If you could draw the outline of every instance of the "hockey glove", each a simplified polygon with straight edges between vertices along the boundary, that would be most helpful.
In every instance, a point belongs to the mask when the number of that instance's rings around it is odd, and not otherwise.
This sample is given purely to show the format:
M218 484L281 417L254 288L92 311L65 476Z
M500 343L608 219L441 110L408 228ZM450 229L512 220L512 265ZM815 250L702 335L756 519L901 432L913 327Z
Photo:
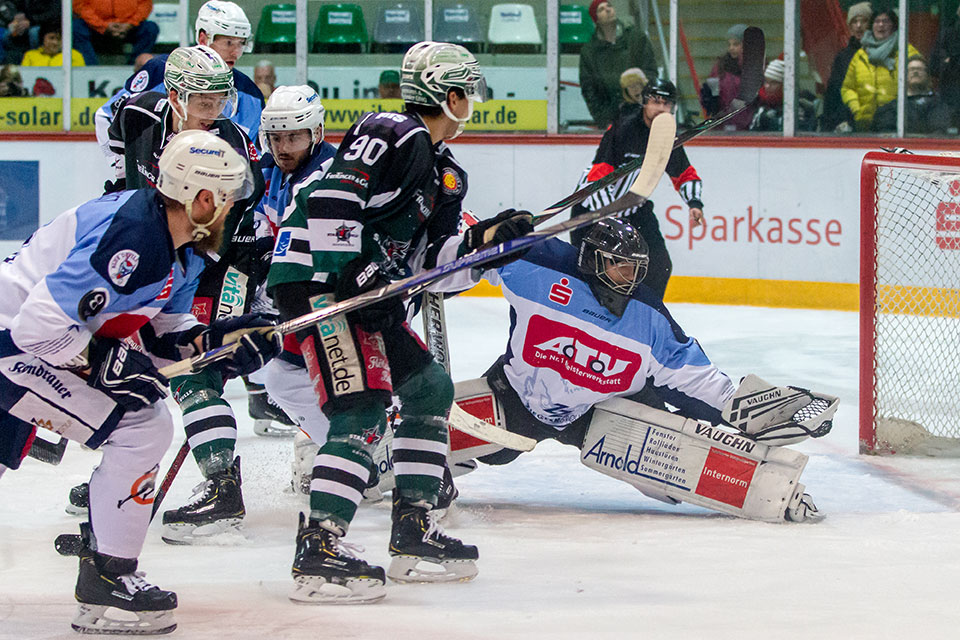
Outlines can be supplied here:
M489 246L499 244L525 235L534 229L532 222L533 216L529 211L512 209L508 209L499 213L493 218L480 221L467 229L464 238L464 254ZM482 269L496 269L523 257L526 251L514 253L482 265Z
M99 339L91 344L89 357L90 367L88 385L106 394L126 411L136 411L144 408L165 397L169 380L159 373L148 356L114 339Z
M203 352L234 342L238 343L238 348L231 358L209 365L216 368L227 378L237 377L247 375L261 368L282 350L282 335L276 332L267 333L256 329L275 326L273 322L263 315L250 313L237 317L222 318L211 323L200 335ZM238 336L228 335L236 332L243 334Z
M339 302L388 285L390 281L376 265L357 258L347 263L339 274L335 296ZM362 308L348 313L347 317L350 322L358 325L367 332L382 331L390 327L402 324L406 318L406 310L400 296L391 296L368 305Z

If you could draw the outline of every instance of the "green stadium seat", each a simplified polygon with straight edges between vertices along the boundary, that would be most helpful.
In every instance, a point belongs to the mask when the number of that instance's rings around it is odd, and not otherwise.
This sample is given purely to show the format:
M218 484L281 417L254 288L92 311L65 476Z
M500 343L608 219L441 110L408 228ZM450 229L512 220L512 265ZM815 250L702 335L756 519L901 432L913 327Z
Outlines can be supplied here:
M296 4L270 4L263 7L255 37L254 50L259 53L291 53L295 52L296 32Z
M435 9L433 25L434 26L434 41L454 43L463 46L473 53L479 53L482 48L483 40L477 15L474 9L464 4L458 3L447 6L439 6Z
M315 25L312 48L313 52L324 53L361 53L366 51L369 41L366 25L361 7L356 4L339 3L321 6L317 21Z
M559 40L561 53L579 53L580 49L590 40L594 32L594 25L586 6L573 4L560 5L559 18Z

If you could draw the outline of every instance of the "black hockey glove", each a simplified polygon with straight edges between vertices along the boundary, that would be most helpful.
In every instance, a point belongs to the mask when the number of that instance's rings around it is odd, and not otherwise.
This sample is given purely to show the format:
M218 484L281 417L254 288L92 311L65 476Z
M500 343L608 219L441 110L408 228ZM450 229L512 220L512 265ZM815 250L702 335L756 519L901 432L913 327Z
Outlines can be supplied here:
M357 258L347 263L338 275L337 288L335 294L337 301L342 301L387 285L391 282L376 265ZM406 318L406 310L400 296L391 296L354 311L348 313L347 317L349 321L358 325L367 332L382 331L390 327L402 324Z
M126 178L118 178L113 181L106 180L104 184L104 194L108 194L125 190L126 188Z
M166 396L168 380L159 373L148 356L114 339L99 339L91 344L89 355L90 373L87 382L89 386L102 392L109 396L126 411L138 411L160 400Z
M275 326L271 320L260 314L251 313L236 317L222 318L211 323L200 335L203 352L220 347L225 343L237 342L239 346L231 358L215 362L210 365L220 371L226 379L247 375L261 368L282 350L282 335L276 331L269 335L253 329ZM235 332L243 332L235 341L228 335Z
M507 209L497 214L494 218L483 220L469 227L465 233L464 242L464 255L480 248L505 242L525 235L534 229L532 222L533 216L529 211L512 209ZM520 251L489 262L481 266L482 269L494 269L502 267L518 259L522 258L526 251Z

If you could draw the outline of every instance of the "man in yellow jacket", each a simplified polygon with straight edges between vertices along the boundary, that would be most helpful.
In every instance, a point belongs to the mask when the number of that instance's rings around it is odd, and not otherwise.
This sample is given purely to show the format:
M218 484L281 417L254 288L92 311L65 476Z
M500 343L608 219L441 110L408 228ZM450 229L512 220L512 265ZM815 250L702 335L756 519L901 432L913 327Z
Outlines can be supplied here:
M36 49L28 50L24 55L21 66L59 66L63 65L62 56L62 37L59 24L55 25L44 25L40 33L41 46ZM71 49L72 66L86 66L83 57L77 50Z
M851 109L858 132L869 130L875 113L879 107L897 98L898 24L897 14L892 10L880 10L873 16L872 29L864 34L861 42L862 46L855 54L848 67L841 89L842 101ZM908 57L918 53L916 48L908 44Z

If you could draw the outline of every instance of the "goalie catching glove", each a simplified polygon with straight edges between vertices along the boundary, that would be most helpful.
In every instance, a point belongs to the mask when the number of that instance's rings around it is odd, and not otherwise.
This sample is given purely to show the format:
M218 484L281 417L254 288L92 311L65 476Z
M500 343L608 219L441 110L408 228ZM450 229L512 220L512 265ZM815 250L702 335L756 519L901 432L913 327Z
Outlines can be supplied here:
M89 386L106 394L126 411L138 411L165 397L169 380L159 373L148 356L114 339L98 339L91 344L89 357L90 373L87 382Z
M465 255L479 249L509 241L530 233L534 228L532 221L533 217L529 211L512 209L507 209L499 213L493 218L480 221L468 228L465 233L461 253ZM481 267L484 269L494 269L502 267L524 256L525 251L514 253L508 256L488 262Z
M796 387L776 387L751 374L742 379L739 387L720 413L725 421L744 432L758 442L780 446L794 444L811 437L815 438L825 436L832 429L832 420L840 400L836 397Z

